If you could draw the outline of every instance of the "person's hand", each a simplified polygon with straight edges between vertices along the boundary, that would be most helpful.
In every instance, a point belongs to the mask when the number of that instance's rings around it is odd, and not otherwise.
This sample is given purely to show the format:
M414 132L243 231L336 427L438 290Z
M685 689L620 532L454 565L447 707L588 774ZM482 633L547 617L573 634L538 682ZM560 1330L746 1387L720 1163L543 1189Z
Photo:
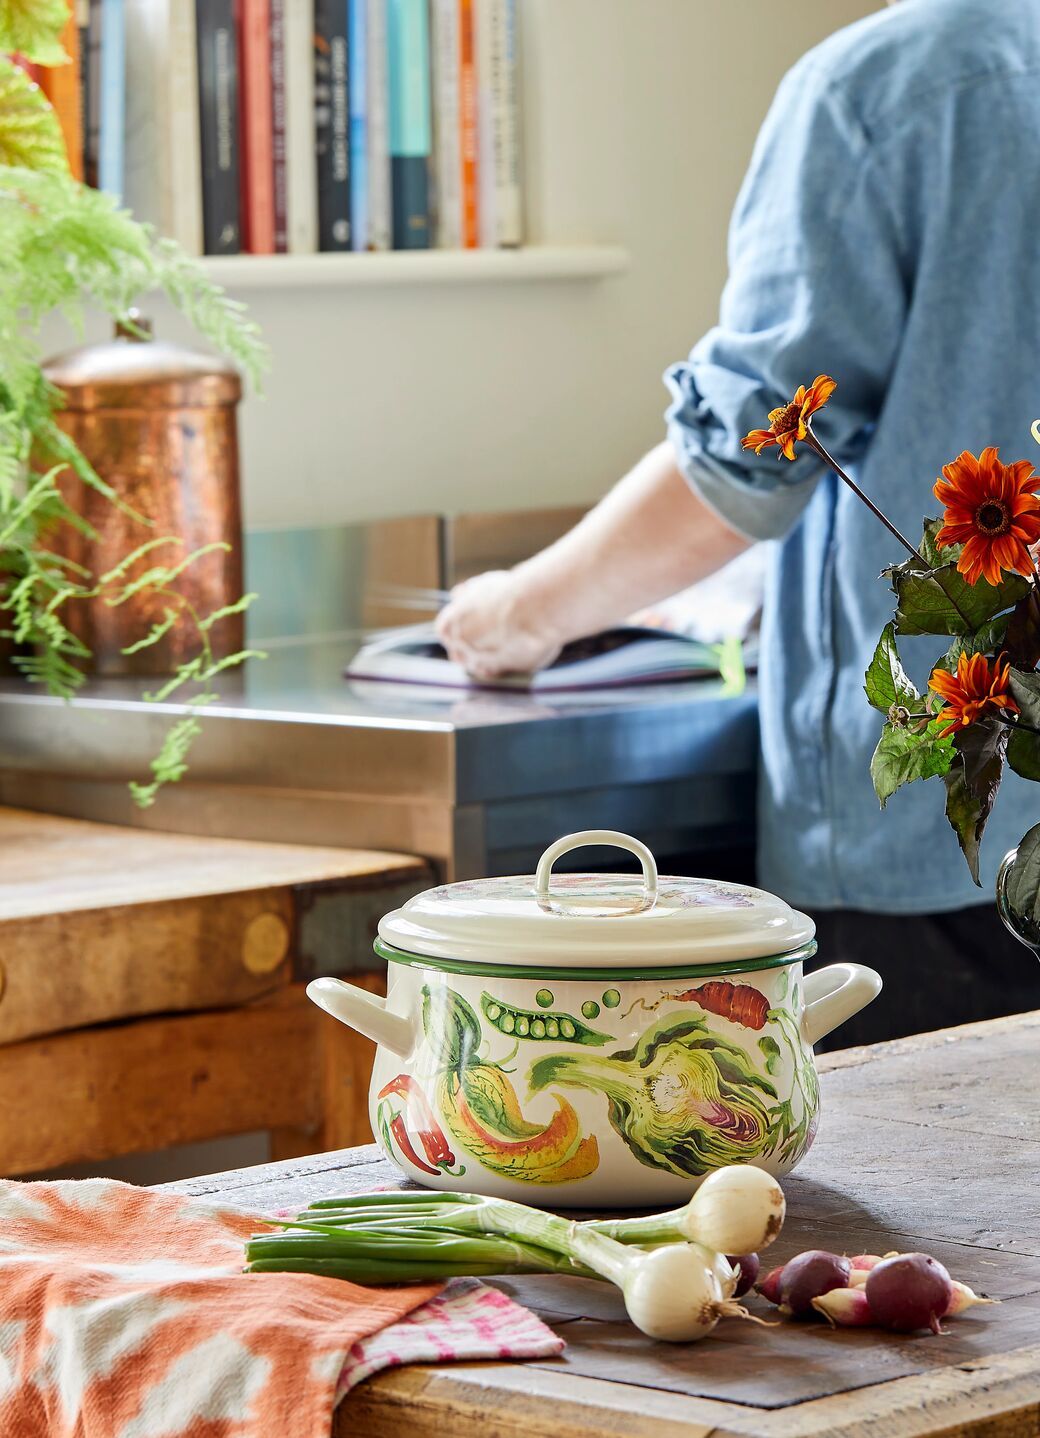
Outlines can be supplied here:
M451 660L461 665L475 679L489 679L507 673L529 673L548 666L560 652L561 644L547 618L535 613L526 593L522 577L515 571L489 571L464 582L453 589L451 599L436 620L436 631Z

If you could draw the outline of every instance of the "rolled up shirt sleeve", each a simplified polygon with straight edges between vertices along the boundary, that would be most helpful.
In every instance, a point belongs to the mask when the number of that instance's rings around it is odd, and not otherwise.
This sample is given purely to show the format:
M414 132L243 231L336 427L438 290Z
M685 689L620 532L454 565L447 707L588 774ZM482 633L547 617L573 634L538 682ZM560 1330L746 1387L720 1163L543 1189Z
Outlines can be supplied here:
M707 504L732 527L754 540L780 537L795 524L824 470L818 458L803 446L790 463L771 448L758 455L740 448L743 435L768 423L766 415L823 372L837 379L838 389L815 423L821 439L839 460L853 464L868 440L896 368L912 282L902 210L884 161L813 53L785 77L761 132L732 219L729 243L729 273L717 325L664 377L674 399L665 417L681 471Z

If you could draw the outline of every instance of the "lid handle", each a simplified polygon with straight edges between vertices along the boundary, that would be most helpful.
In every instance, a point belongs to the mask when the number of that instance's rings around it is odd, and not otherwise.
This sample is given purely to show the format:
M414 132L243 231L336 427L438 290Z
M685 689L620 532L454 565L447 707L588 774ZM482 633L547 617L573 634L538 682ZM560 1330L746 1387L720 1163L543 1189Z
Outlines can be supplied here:
M592 845L603 845L624 849L638 858L642 868L645 886L645 897L648 902L656 898L658 886L658 871L653 854L647 846L633 837L617 831L603 830L585 830L561 837L546 849L539 860L536 871L536 895L540 901L548 900L552 867L567 852L580 847Z

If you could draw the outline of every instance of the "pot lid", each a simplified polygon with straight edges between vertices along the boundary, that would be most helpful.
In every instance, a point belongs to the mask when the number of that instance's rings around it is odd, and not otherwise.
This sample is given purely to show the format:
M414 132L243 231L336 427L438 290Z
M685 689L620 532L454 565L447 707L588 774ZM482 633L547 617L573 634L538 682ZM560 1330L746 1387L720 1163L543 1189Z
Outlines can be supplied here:
M653 855L642 842L614 831L586 831L561 838L542 854L535 874L450 883L420 893L381 921L378 934L385 943L408 953L445 960L558 968L589 967L636 969L760 959L790 952L814 938L814 921L767 891L722 881L659 875ZM552 873L553 863L568 851L588 844L617 846L638 856L643 870L640 876L598 873Z

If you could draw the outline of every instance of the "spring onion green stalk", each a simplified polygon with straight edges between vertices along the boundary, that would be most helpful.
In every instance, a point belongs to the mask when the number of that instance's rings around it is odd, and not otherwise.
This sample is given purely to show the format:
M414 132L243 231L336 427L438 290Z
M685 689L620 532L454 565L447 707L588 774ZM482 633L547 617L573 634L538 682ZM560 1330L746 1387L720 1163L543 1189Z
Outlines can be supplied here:
M716 1170L703 1181L686 1206L666 1213L613 1221L598 1221L589 1226L624 1243L662 1244L685 1240L697 1243L721 1253L738 1255L759 1252L773 1242L781 1230L785 1215L785 1199L779 1183L762 1169L747 1165L733 1165Z

